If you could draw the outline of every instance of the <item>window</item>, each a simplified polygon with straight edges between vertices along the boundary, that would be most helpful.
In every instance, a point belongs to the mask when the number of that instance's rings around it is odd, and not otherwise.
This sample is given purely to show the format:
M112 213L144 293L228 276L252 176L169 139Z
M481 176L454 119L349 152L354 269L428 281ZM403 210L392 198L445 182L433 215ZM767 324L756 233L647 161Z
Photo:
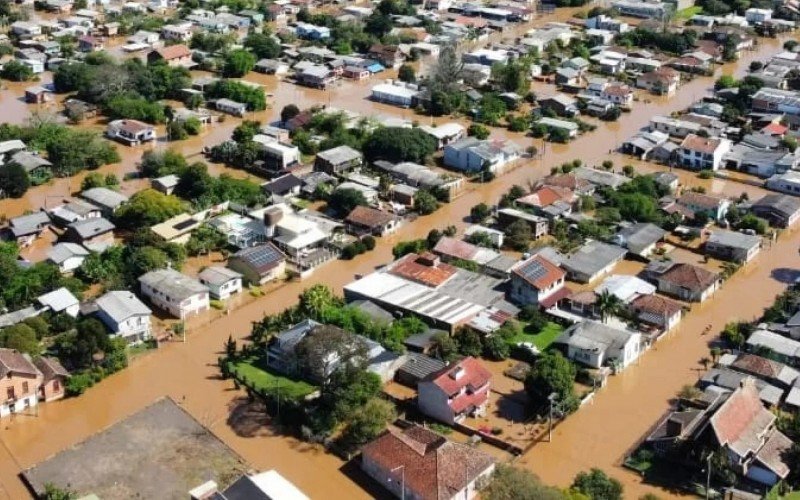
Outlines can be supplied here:
M53 388L55 392L59 392L61 391L61 387L60 382L57 378L53 382Z
M7 399L10 400L14 400L15 398L15 391L14 387L11 387L7 388Z
M29 391L29 385L27 381L24 381L22 384L22 389L24 393L28 393Z

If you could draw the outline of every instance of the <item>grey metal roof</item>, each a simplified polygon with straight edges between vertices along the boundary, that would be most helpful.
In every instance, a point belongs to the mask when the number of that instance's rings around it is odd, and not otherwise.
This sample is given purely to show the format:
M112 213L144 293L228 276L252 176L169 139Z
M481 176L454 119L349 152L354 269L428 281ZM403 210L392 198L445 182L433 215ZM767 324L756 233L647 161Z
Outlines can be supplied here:
M39 312L34 305L26 308L0 315L0 328L3 328L17 324L31 317L37 316Z
M153 312L140 300L132 293L128 291L110 291L95 300L95 302L99 309L103 311L116 322L120 323L134 316L149 315Z
M760 244L761 240L760 236L750 235L734 231L720 230L716 230L711 232L708 242L709 243L726 247L739 249L748 250Z
M242 274L228 268L219 266L212 266L204 269L198 274L198 278L203 282L210 284L219 286L235 279L242 278Z
M102 207L113 209L115 209L124 203L128 201L128 197L116 191L103 187L96 187L83 191L80 196L85 199Z
M161 292L170 297L181 300L191 297L197 294L208 292L208 288L198 281L172 269L161 269L146 273L138 278L139 282Z
M638 223L622 229L616 234L621 237L628 250L634 253L639 253L648 247L659 241L666 235L666 231L659 227L651 223Z
M408 360L399 368L398 372L407 374L419 380L423 379L431 374L436 372L442 369L446 366L444 362L440 360L420 353L408 352L407 354Z
M18 237L34 233L40 231L42 227L43 227L51 223L50 218L46 212L40 211L10 219L10 228L13 234Z
M757 208L769 209L780 213L787 217L789 217L800 210L800 200L793 196L781 194L768 194L763 197L754 203L753 202L752 208L756 209Z
M78 299L67 289L63 287L42 295L37 298L37 301L44 306L48 307L55 312L60 312L72 306L79 304Z
M611 348L622 348L629 340L633 332L620 330L600 322L587 320L573 325L566 329L556 340L557 343L566 344L584 350L596 350L605 351Z
M69 224L68 228L76 232L81 238L86 239L93 237L97 235L106 233L115 229L114 224L104 218L100 217L101 218L93 218L77 221Z
M82 246L74 243L58 243L47 254L49 260L57 264L60 264L73 257L84 257L89 255L89 251Z
M621 259L625 255L626 251L621 247L604 243L597 241L590 241L561 261L561 265L567 270L591 276L597 273L613 262Z
M317 154L317 157L326 161L333 165L345 163L363 158L362 157L362 153L346 145L342 145L337 147L323 151Z

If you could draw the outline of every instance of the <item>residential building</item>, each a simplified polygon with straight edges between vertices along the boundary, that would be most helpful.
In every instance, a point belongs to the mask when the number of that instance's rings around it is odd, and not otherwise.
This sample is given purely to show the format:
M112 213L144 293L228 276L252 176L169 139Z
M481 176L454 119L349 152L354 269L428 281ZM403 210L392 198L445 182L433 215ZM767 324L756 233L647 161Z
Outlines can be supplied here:
M363 163L363 157L362 153L346 145L342 145L337 147L320 152L317 154L314 165L314 170L324 172L330 175L339 175L350 172L361 167Z
M299 164L301 159L301 155L299 148L290 143L280 142L274 138L265 134L256 134L253 138L254 142L258 143L262 151L266 170L269 173L275 173L280 174Z
M80 197L87 201L93 205L100 208L103 216L111 218L118 208L127 202L129 198L125 195L111 189L104 187L97 187L85 190L80 193Z
M491 374L477 359L470 356L452 364L430 375L425 379L419 382L417 401L419 409L422 413L439 421L449 424L459 423L469 416L479 417L485 414L489 402Z
M650 256L656 249L659 242L663 240L667 233L666 231L652 223L635 223L621 228L616 234L613 241L620 246L628 250L628 253L639 257L646 258Z
M616 264L623 260L626 250L618 246L591 240L569 255L562 255L549 248L542 249L540 253L550 260L566 270L569 279L583 283L589 283L611 272Z
M497 210L497 217L501 226L506 227L516 221L521 220L525 221L531 228L531 235L532 239L536 240L548 234L549 222L547 218L517 209L508 207Z
M57 358L44 356L38 356L33 362L36 367L42 375L42 379L39 388L38 397L40 401L49 402L64 398L66 394L65 387L67 381L71 374L63 367Z
M704 213L710 220L717 221L723 220L730 206L730 201L727 199L691 191L686 192L676 200L677 204L689 210L694 213Z
M12 349L0 348L0 418L24 411L36 406L39 400L38 392L43 380L43 376L33 363L29 356Z
M639 75L636 80L636 86L657 95L671 95L675 93L680 83L680 73L674 69L664 66L651 71Z
M534 123L546 126L548 131L557 130L562 130L567 133L568 137L573 138L577 136L580 130L577 123L570 121L547 117L542 117Z
M511 280L509 290L509 297L514 302L523 305L538 305L545 309L551 307L570 293L569 289L564 287L566 272L552 262L540 255L535 255L511 268Z
M599 97L621 107L628 108L633 104L634 92L628 85L617 83L608 85L601 93Z
M407 86L398 84L384 83L372 87L371 94L371 98L375 101L388 104L407 108L413 106L419 92L416 86L409 85Z
M9 226L3 231L8 235L8 239L13 239L22 248L29 246L51 225L51 220L47 213L48 212L40 211L29 214L12 218L9 222Z
M326 66L318 65L311 65L301 70L296 76L298 82L307 86L320 89L326 89L338 79L336 73Z
M656 290L655 286L635 276L623 274L615 274L607 277L594 291L598 296L607 293L617 298L622 304L626 305L639 297L654 294Z
M170 41L189 42L193 34L193 24L190 22L181 22L183 23L170 24L164 25L161 29L161 36L166 40Z
M466 137L446 146L444 150L444 162L446 166L461 171L473 173L487 171L500 175L506 166L520 157L521 152L515 144L502 140L480 140L474 137Z
M587 181L597 187L608 187L613 189L617 189L622 185L630 182L630 178L623 175L595 168L580 167L570 172L580 179Z
M683 306L678 302L656 294L650 294L648 295L641 295L632 300L628 305L628 308L635 317L643 323L653 325L661 329L666 332L672 329L679 323L682 318L683 312Z
M214 106L218 111L229 114L235 116L244 117L247 112L247 105L230 99L224 98L220 98L213 102Z
M110 138L124 143L130 146L138 145L156 139L157 135L154 127L141 121L124 119L111 121L108 125L106 131L106 135Z
M681 166L694 170L717 170L721 168L723 156L732 148L732 143L729 139L723 138L717 138L703 137L691 134L685 137L678 152L679 157L678 161Z
M659 115L655 115L650 120L649 127L650 131L656 131L664 133L670 136L683 139L689 135L696 134L702 129L701 125L691 121Z
M759 199L751 205L751 210L753 214L766 220L773 226L777 227L786 228L791 227L800 217L800 200L791 196L779 194L769 194Z
M55 223L60 226L65 227L72 223L96 218L100 218L102 214L100 208L90 203L79 200L75 200L70 202L55 206L49 210L50 215Z
M65 238L70 241L81 244L90 249L102 250L114 244L114 224L102 217L97 217L74 222L68 225L65 235Z
M47 254L47 261L59 267L60 273L71 273L80 267L85 259L89 255L89 251L82 246L74 243L58 243L49 250Z
M262 188L266 195L270 197L280 197L286 199L299 195L304 182L299 178L292 174L285 174L269 182L262 184Z
M150 231L163 240L168 243L175 243L183 245L189 241L191 234L203 224L203 218L186 213L182 213L151 227Z
M168 195L172 194L180 179L177 175L172 174L157 178L151 180L151 187L156 190L164 194Z
M768 349L771 354L771 359L784 363L800 369L800 341L795 340L786 336L764 329L758 329L752 333L746 342L745 347L747 351L755 353L764 352L764 349Z
M151 317L152 311L135 295L128 291L109 291L95 300L95 304L97 308L97 316L106 326L113 336L122 338L132 344L141 342L150 339L152 335L151 326Z
M268 242L261 245L251 247L240 250L231 256L228 263L229 268L241 274L247 284L260 285L272 281L281 279L285 276L286 270L286 256L273 244Z
M369 58L377 61L385 67L395 69L399 68L405 60L405 56L397 45L391 45L375 44L369 49L368 56Z
M785 90L766 87L762 87L752 96L751 107L754 112L779 113L784 113L790 115L800 115L800 96L795 90Z
M210 500L214 499L239 500L310 500L307 496L292 483L275 470L270 470L262 473L242 475L221 492L215 481L210 480L189 491L189 497L193 500Z
M437 143L437 149L442 149L449 144L459 140L465 136L466 132L465 128L460 124L454 122L450 122L434 126L420 126L420 130L421 130L434 138Z
M480 487L488 482L495 468L495 460L489 455L469 445L453 442L430 430L417 426L400 431L391 429L362 448L361 469L396 498L422 500L470 500L476 497Z
M565 348L567 357L593 368L600 368L604 366L611 366L619 370L623 369L635 361L640 356L642 339L639 332L618 329L600 322L589 320L585 320L569 327L554 341Z
M556 115L564 117L570 117L574 116L579 112L578 107L578 101L572 97L561 93L550 96L541 98L537 101L541 109L546 110L550 110L556 113Z
M760 236L754 235L750 235L738 232L719 229L712 231L705 243L705 250L707 254L719 259L743 263L749 262L760 251L762 244L762 240Z
M787 365L774 360L753 354L745 353L737 354L725 354L719 358L718 365L755 377L768 383L784 389L788 389L794 386L800 377L800 371Z
M654 262L645 270L649 278L657 283L658 291L688 302L702 302L711 296L721 285L721 277L717 274L695 265L686 263Z
M172 67L190 67L194 65L192 58L192 53L188 46L181 44L176 44L162 47L154 50L147 55L148 63L163 62Z
M504 232L481 225L474 224L467 227L464 231L464 237L467 238L477 233L482 233L487 235L492 244L496 248L502 248L505 236Z
M198 281L172 269L161 269L146 273L138 278L142 293L154 305L176 317L183 319L192 314L196 314L209 309L209 291L207 287Z
M361 237L366 235L383 236L393 233L399 226L399 219L393 214L369 207L363 206L357 206L349 213L345 219L345 226L348 232L356 236Z
M782 174L777 174L770 177L766 182L766 187L772 190L797 196L800 196L800 172L794 171L788 171Z
M556 186L544 185L535 189L532 193L515 200L517 206L531 210L536 214L547 218L553 220L570 215L577 206L579 201L578 196L568 188Z
M218 266L211 266L202 270L198 275L198 280L209 289L210 297L217 300L226 300L233 295L242 292L242 274L231 269Z

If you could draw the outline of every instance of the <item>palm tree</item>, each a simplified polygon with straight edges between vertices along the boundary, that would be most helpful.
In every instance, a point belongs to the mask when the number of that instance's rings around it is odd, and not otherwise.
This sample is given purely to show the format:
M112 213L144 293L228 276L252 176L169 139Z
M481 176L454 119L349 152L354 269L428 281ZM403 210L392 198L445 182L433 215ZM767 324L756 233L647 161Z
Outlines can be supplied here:
M608 317L614 316L618 313L621 307L621 300L615 295L606 290L605 290L600 293L597 300L597 304L601 319L604 323Z
M710 354L712 358L712 361L716 363L722 353L722 350L718 347L712 347L710 350Z
M704 357L700 359L700 364L702 364L706 370L708 369L708 365L711 363L711 359L708 358L708 357Z
M310 317L316 320L321 320L323 315L324 311L334 304L335 298L330 289L326 286L321 284L317 284L305 290L300 296L300 309Z

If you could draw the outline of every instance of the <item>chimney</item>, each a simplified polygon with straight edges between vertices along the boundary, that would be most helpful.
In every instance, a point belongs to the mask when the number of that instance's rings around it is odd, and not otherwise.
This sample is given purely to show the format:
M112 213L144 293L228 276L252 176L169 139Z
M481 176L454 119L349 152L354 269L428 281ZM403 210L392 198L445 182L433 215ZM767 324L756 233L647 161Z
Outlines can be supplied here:
M189 491L189 493L191 500L206 500L211 498L219 492L217 483L212 480L210 480L202 484Z
M667 419L666 425L666 433L668 437L677 437L681 435L683 430L683 423L678 419L672 416Z

